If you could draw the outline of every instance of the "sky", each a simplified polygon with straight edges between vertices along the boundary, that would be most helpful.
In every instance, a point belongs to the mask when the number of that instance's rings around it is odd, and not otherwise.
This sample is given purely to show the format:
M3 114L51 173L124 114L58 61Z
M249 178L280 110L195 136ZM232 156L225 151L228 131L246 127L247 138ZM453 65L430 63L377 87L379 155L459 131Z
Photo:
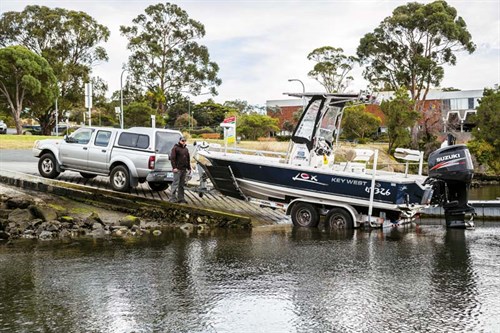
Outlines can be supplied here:
M190 17L204 24L206 31L205 37L197 42L208 47L211 59L220 66L219 76L222 80L218 95L211 98L220 103L230 100L243 100L253 105L265 105L266 100L286 99L285 92L302 92L302 82L307 92L325 91L320 84L306 75L313 68L314 62L307 60L307 55L316 48L324 46L341 47L346 55L354 55L360 40L365 34L373 31L385 17L389 17L395 8L408 2L396 0L375 1L369 0L315 0L291 1L199 0L195 1L171 1L186 11ZM500 83L500 0L451 0L447 2L457 9L459 15L464 18L477 49L473 54L462 52L457 54L457 66L445 67L445 77L440 86L471 90L482 89ZM73 1L51 0L42 1L0 0L0 13L8 11L22 11L26 5L40 5L85 11L100 23L107 26L111 33L109 40L102 44L108 52L109 61L101 63L93 68L93 75L101 77L109 84L109 97L112 92L120 89L120 76L130 54L126 47L127 39L119 34L120 25L132 26L132 20L144 11L147 6L161 2L146 0L79 0ZM358 92L367 88L368 83L362 78L362 68L356 67L351 74L354 78L349 87L348 92ZM197 102L205 101L209 96L190 97ZM417 1L425 4L431 1Z

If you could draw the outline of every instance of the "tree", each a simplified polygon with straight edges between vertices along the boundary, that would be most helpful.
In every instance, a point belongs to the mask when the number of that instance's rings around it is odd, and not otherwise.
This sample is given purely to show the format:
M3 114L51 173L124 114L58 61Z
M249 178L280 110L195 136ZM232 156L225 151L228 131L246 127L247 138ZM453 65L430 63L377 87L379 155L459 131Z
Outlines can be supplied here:
M314 50L307 56L308 60L312 60L316 62L315 66L308 74L308 76L318 81L325 89L327 93L336 93L343 92L347 87L349 81L353 79L349 74L357 60L355 57L343 55L343 48L336 48L329 46L324 46Z
M107 41L109 34L109 28L99 24L90 16L84 12L34 5L25 7L22 12L5 12L0 19L0 46L17 45L22 45L46 59L52 68L57 79L60 92L58 101L59 110L68 109L83 104L84 82L88 82L92 66L101 61L107 61L108 59L105 49L97 44ZM53 124L54 118L52 118L54 98L51 104L44 109L38 107L32 114L44 129Z
M456 65L456 52L465 50L471 53L476 49L463 17L458 17L456 9L450 6L444 1L435 1L431 3L423 4L413 2L396 8L390 17L385 18L373 32L367 34L360 40L360 44L357 49L357 54L361 61L367 64L364 73L364 77L375 86L387 84L395 91L404 86L408 88L412 99L416 102L416 106L422 106L418 102L424 101L431 84L438 87L444 75L443 65Z
M487 164L496 174L500 174L500 135L498 131L500 127L500 90L485 89L478 108L475 118L476 126L473 131L473 135L474 139L469 143L469 147L478 160L482 164Z
M444 76L444 70L443 65L456 65L456 52L463 51L474 52L475 46L463 18L459 17L455 8L450 6L444 1L439 0L426 4L412 2L396 8L391 16L384 19L374 32L366 34L361 40L357 50L357 54L362 63L367 64L363 74L366 79L375 87L383 87L397 90L404 86L409 89L411 98L415 101L414 106L415 110L423 111L428 91L431 86L439 86ZM416 148L418 137L418 127L415 121L412 127L412 145Z
M198 126L217 126L224 120L228 112L234 111L234 109L214 102L213 100L209 99L208 101L200 103L196 105L192 106L192 114L194 118L197 122Z
M414 110L414 101L410 99L404 86L395 92L395 97L388 101L383 101L380 106L382 111L386 117L386 123L388 130L389 144L388 153L392 153L395 147L404 147L409 145L411 141L411 138L409 129L419 117L419 113Z
M270 132L276 132L280 130L278 126L278 120L270 117L266 115L260 115L255 113L242 115L237 121L237 132L242 135L247 139L252 140L256 140L258 137L269 136Z
M12 46L0 49L0 96L9 107L11 113L15 121L17 134L22 134L22 126L20 120L21 113L25 107L45 107L50 104L55 97L58 91L56 78L50 66L45 59L30 51L22 46Z
M232 108L233 109L237 109L239 113L243 114L244 113L249 113L253 111L253 106L248 103L247 101L236 99L237 100L230 101L226 101L222 104L226 107Z
M127 47L133 53L129 58L128 67L136 83L142 86L153 95L157 103L157 108L161 114L165 114L167 99L168 95L187 91L194 95L198 95L203 87L208 87L212 94L217 94L216 87L222 83L217 76L219 68L215 62L210 61L208 49L204 46L198 44L196 40L205 36L205 29L203 24L190 18L187 13L175 4L168 3L152 5L145 9L145 14L141 14L132 20L133 26L120 26L121 34L129 39Z
M187 128L190 126L194 127L197 126L197 121L192 116L190 117L187 112L177 117L174 124L175 128L177 128L182 129Z
M342 129L345 136L349 139L355 139L359 138L364 139L368 135L375 133L378 129L381 123L381 119L378 117L366 111L364 105L357 105L353 106L350 106L345 109L342 121Z
M142 126L147 127L151 127L151 114L156 116L155 122L157 127L163 127L164 125L163 119L157 114L156 110L150 107L147 102L133 102L124 107L124 127Z

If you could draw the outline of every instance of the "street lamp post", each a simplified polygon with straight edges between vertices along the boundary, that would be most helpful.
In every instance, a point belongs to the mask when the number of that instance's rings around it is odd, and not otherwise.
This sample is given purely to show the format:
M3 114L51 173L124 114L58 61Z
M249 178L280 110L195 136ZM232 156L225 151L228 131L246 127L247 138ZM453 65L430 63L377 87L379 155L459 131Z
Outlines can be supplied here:
M301 80L297 79L288 79L289 82L296 81L300 83L301 83L303 90L302 102L303 110L305 109L305 86L303 82Z
M123 103L123 83L122 85L123 76L124 72L128 70L127 69L123 69L122 73L121 71L120 82L120 126L122 130L124 127L124 120Z

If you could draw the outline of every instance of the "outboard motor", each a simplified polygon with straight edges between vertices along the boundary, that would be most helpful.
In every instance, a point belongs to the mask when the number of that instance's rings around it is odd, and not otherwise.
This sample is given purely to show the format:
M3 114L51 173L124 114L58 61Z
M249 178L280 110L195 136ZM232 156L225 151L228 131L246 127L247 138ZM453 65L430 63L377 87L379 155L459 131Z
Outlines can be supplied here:
M464 228L473 225L473 217L476 211L468 203L468 192L473 175L473 165L470 153L465 145L454 145L445 147L439 149L430 154L428 163L429 171L429 176L428 183L432 184L434 188L434 194L431 203L440 205L444 208L447 227ZM466 221L466 214L469 219Z

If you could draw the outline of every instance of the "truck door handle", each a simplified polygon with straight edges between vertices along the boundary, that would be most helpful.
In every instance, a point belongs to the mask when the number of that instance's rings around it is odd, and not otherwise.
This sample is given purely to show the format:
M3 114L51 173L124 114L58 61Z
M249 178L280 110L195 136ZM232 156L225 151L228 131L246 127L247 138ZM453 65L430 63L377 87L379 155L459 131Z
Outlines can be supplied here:
M106 153L106 150L101 150L101 152Z
M88 150L88 148L87 147L83 147L83 150Z

